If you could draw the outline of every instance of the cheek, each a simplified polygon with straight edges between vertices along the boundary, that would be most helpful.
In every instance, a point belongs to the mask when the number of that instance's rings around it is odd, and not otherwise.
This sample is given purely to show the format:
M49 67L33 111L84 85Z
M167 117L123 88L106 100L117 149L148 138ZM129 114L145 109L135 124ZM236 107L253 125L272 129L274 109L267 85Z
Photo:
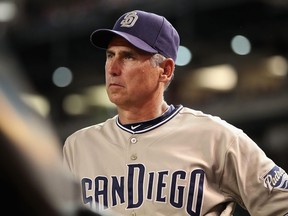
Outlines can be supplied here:
M143 69L140 74L138 79L139 85L143 86L145 88L153 89L157 86L158 80L158 78L157 71L151 70L152 69L147 70Z
M150 62L146 62L148 63L146 64L141 67L133 68L128 68L130 69L125 78L127 83L130 83L130 87L133 89L138 89L142 91L148 91L148 89L153 89L153 91L158 84L159 79L159 75L157 69L151 67Z

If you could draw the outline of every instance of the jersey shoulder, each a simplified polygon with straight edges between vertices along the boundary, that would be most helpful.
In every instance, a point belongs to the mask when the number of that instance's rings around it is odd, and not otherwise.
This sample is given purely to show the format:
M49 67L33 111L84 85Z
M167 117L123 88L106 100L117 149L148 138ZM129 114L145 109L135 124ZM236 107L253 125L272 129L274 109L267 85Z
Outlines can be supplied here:
M84 137L88 134L92 134L90 133L96 134L100 132L100 133L107 128L111 128L115 127L116 123L115 124L116 120L117 115L111 118L108 118L106 121L92 125L82 128L78 130L77 130L71 134L66 138L65 144L74 140L80 138L84 136Z
M223 130L224 131L229 131L237 134L242 133L244 131L240 129L218 116L205 113L205 112L198 110L190 109L192 108L183 107L183 109L178 113L180 114L182 119L180 120L182 121L186 119L189 121L193 122L208 129L209 127L213 130L219 131Z

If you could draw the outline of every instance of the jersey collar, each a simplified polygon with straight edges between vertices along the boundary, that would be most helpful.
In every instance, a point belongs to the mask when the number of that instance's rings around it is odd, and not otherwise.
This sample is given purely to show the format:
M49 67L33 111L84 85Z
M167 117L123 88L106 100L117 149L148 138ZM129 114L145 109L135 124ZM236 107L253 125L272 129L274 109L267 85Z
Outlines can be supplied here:
M116 123L120 128L130 133L135 134L145 133L146 132L154 129L160 126L168 121L176 115L183 107L182 105L176 105L178 106L170 105L166 112L164 112L161 116L157 117L157 118L142 122L139 122L131 124L124 124L126 125L121 124L120 119L119 121L119 116L117 116Z

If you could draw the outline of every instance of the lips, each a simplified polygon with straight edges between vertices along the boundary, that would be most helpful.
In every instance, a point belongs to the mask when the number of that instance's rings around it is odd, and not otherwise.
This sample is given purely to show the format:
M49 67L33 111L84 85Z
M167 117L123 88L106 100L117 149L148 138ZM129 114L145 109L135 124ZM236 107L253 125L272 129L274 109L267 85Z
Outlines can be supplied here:
M110 83L109 86L109 88L123 88L124 86L118 83Z
M109 86L121 86L121 85L116 83L113 83L109 84Z

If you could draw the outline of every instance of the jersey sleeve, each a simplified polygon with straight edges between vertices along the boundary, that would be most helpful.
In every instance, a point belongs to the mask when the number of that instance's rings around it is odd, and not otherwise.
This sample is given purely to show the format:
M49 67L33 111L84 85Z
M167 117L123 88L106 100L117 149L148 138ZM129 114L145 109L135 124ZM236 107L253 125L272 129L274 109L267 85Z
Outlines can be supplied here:
M70 137L68 137L65 141L63 148L63 163L65 167L67 167L68 170L73 171L73 148L72 150L73 140L71 135Z
M251 215L262 215L275 215L284 216L288 215L288 178L286 172L278 166L269 158L266 155L259 146L244 133L242 132L236 136L226 152L224 169L220 186L222 191L228 195L226 196L232 196L240 205L248 210Z

